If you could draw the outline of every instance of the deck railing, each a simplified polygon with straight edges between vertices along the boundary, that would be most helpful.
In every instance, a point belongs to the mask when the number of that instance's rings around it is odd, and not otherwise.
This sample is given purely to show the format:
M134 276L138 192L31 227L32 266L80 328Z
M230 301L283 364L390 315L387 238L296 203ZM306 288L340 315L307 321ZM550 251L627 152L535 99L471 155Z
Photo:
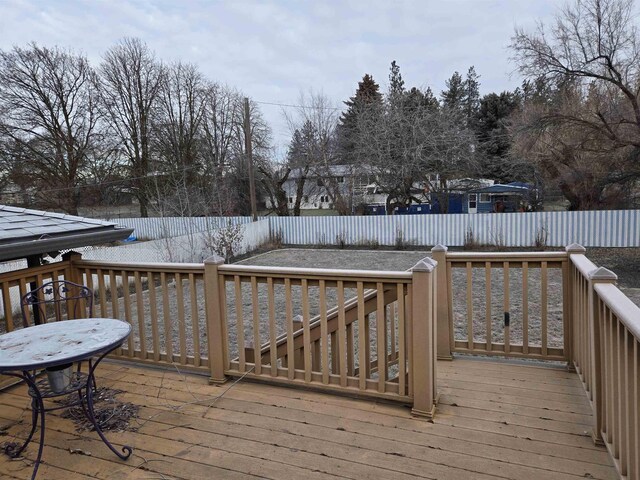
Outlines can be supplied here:
M413 414L432 415L435 401L435 314L433 298L436 286L431 277L435 264L427 258L410 272L355 271L221 265L214 262L205 262L206 279L217 278L218 286L210 291L212 305L220 304L220 311L213 314L215 331L220 333L212 337L229 340L220 344L216 350L222 353L222 368L216 371L215 362L212 370L214 379L221 379L225 376L248 376L256 379L400 401L413 404Z
M594 421L592 435L596 443L605 443L621 475L630 478L640 478L640 309L614 285L618 277L612 272L602 267L598 268L584 256L584 249L575 248L571 254L572 303L574 312L574 363L593 407Z
M588 261L581 246L572 244L563 252L491 253L448 252L445 246L434 247L432 255L407 272L345 271L224 265L213 260L200 264L139 264L84 261L74 254L59 263L0 274L4 316L1 326L7 331L22 326L18 299L34 285L59 277L86 284L95 291L94 316L117 317L133 324L133 335L116 354L117 358L207 373L214 383L241 376L274 383L308 387L410 403L415 414L433 415L436 395L436 351L439 358L451 358L455 352L566 361L579 374L594 410L593 440L606 444L621 474L633 479L640 476L640 310L615 285L615 274Z
M134 327L128 341L111 355L119 359L205 373L215 382L224 382L228 377L243 376L279 384L299 385L332 391L393 400L411 404L415 415L431 416L434 412L436 393L435 357L436 343L435 313L436 301L435 262L428 258L420 262L410 272L388 272L276 268L223 265L213 260L200 264L125 263L82 260L80 255L72 254L65 262L0 275L5 312L16 310L12 299L30 290L29 282L41 283L52 278L64 278L86 285L94 291L93 317L121 318ZM8 330L20 326L14 323L14 312L5 323Z
M439 291L443 292L439 301L438 322L439 339L438 354L440 358L451 358L452 353L462 353L563 361L570 361L570 352L567 343L570 338L571 311L566 307L570 289L567 280L568 257L566 252L511 252L507 253L483 252L448 252L445 246L437 246L432 251L433 258L446 267L438 272Z
M203 264L151 263L123 263L75 260L73 264L78 279L95 292L94 316L124 319L132 325L133 330L126 344L114 353L114 357L140 362L174 366L185 370L209 372L208 340L204 302L205 294Z

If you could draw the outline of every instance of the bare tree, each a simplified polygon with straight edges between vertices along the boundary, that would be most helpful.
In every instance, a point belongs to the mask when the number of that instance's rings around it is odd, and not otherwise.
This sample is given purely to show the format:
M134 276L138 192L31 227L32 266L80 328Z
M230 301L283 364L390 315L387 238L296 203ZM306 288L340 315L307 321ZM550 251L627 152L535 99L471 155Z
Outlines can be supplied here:
M611 205L611 194L626 183L640 178L640 165L637 159L640 152L640 40L633 13L633 2L629 0L578 0L567 5L559 13L551 30L540 24L534 33L516 30L511 47L520 71L527 78L533 80L540 79L555 88L554 97L540 102L525 101L524 118L530 119L528 123L519 122L517 153L521 155L531 152L531 156L546 172L548 178L559 179L560 187L571 203L571 208L594 208ZM582 182L585 172L594 172L588 193L575 194L586 185ZM608 172L598 173L603 158L607 158ZM538 142L526 141L527 135ZM528 144L531 150L521 149ZM546 148L548 155L541 155Z
M193 182L200 178L199 145L202 121L205 113L204 90L205 81L196 66L179 62L166 68L165 81L161 83L158 105L154 112L152 119L154 150L157 154L162 171L171 174L184 172L187 179Z
M294 207L294 215L299 215L300 203L304 195L309 196L321 191L327 194L335 210L341 215L349 215L352 210L351 187L343 180L352 178L357 165L338 165L339 161L336 134L339 117L339 111L325 95L311 90L307 93L301 93L298 100L298 105L292 114L284 114L292 135L289 153L288 164L291 168L296 168L296 195ZM316 190L317 185L322 190Z
M101 98L112 132L119 138L124 155L128 164L132 188L139 202L141 216L148 217L149 175L153 168L150 155L151 147L151 118L165 79L164 68L145 44L138 38L125 38L107 52L100 67L101 79Z
M11 144L12 152L8 168L32 186L38 203L47 208L59 209L77 215L88 160L98 147L99 141L96 82L95 74L84 56L57 48L45 48L32 43L26 48L16 47L9 51L0 51L0 137ZM23 172L25 165L16 165L15 160L27 162L28 168Z
M387 194L387 212L393 212L393 205L405 206L417 201L424 201L417 196L427 190L439 199L441 207L446 212L449 187L448 181L466 175L475 170L475 155L472 147L474 142L472 133L466 126L460 112L446 108L440 108L421 92L414 89L403 97L400 105L390 103L388 99L381 107L375 106L360 113L357 124L357 142L356 149L360 158L366 158L369 166L382 190Z

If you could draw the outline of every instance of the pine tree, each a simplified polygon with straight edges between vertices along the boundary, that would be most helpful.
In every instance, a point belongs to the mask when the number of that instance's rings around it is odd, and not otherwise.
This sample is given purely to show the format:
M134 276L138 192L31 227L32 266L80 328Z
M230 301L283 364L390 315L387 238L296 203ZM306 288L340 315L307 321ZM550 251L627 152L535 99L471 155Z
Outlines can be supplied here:
M462 111L465 95L465 85L461 75L456 70L451 78L446 81L447 90L441 91L441 96L443 107L453 111Z
M356 149L358 117L363 112L382 107L382 95L379 90L379 86L370 74L365 74L363 78L359 83L355 95L348 100L344 102L347 108L342 114L339 120L337 131L339 152L343 163L348 164L354 164L357 160Z
M474 67L472 65L468 71L463 86L464 95L462 101L463 110L467 120L467 125L473 128L475 119L476 119L480 106L479 80L479 76L475 71Z
M394 59L391 64L389 78L389 89L388 96L391 102L400 97L405 93L404 81L400 72L400 68Z

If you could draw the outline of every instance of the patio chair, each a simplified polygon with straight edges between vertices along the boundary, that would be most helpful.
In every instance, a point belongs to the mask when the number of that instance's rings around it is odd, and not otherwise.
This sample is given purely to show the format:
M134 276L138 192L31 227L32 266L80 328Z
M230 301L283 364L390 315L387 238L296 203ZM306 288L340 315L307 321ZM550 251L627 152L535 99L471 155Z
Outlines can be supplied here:
M29 327L29 310L31 309L34 324L45 323L49 321L60 321L88 317L92 317L93 311L93 292L88 287L65 280L56 280L47 282L23 296L21 300L21 306L24 328Z

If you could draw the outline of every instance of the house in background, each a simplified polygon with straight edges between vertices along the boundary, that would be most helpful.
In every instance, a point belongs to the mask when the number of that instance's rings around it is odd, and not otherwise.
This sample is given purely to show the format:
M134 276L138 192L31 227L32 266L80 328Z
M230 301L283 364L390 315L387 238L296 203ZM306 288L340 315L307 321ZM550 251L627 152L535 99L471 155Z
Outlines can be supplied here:
M348 200L350 205L356 205L362 202L368 186L374 177L367 173L365 169L349 165L329 165L329 166L310 169L304 181L300 210L329 209L334 209L333 200L337 194ZM293 209L297 199L298 186L303 174L303 168L293 168L282 187L286 194L289 209ZM268 209L273 207L270 198L265 198L265 204Z
M519 182L513 182L508 184L495 184L493 185L471 190L466 195L466 202L463 202L463 213L494 213L526 211L530 211L535 209L537 196L536 191L531 185Z

